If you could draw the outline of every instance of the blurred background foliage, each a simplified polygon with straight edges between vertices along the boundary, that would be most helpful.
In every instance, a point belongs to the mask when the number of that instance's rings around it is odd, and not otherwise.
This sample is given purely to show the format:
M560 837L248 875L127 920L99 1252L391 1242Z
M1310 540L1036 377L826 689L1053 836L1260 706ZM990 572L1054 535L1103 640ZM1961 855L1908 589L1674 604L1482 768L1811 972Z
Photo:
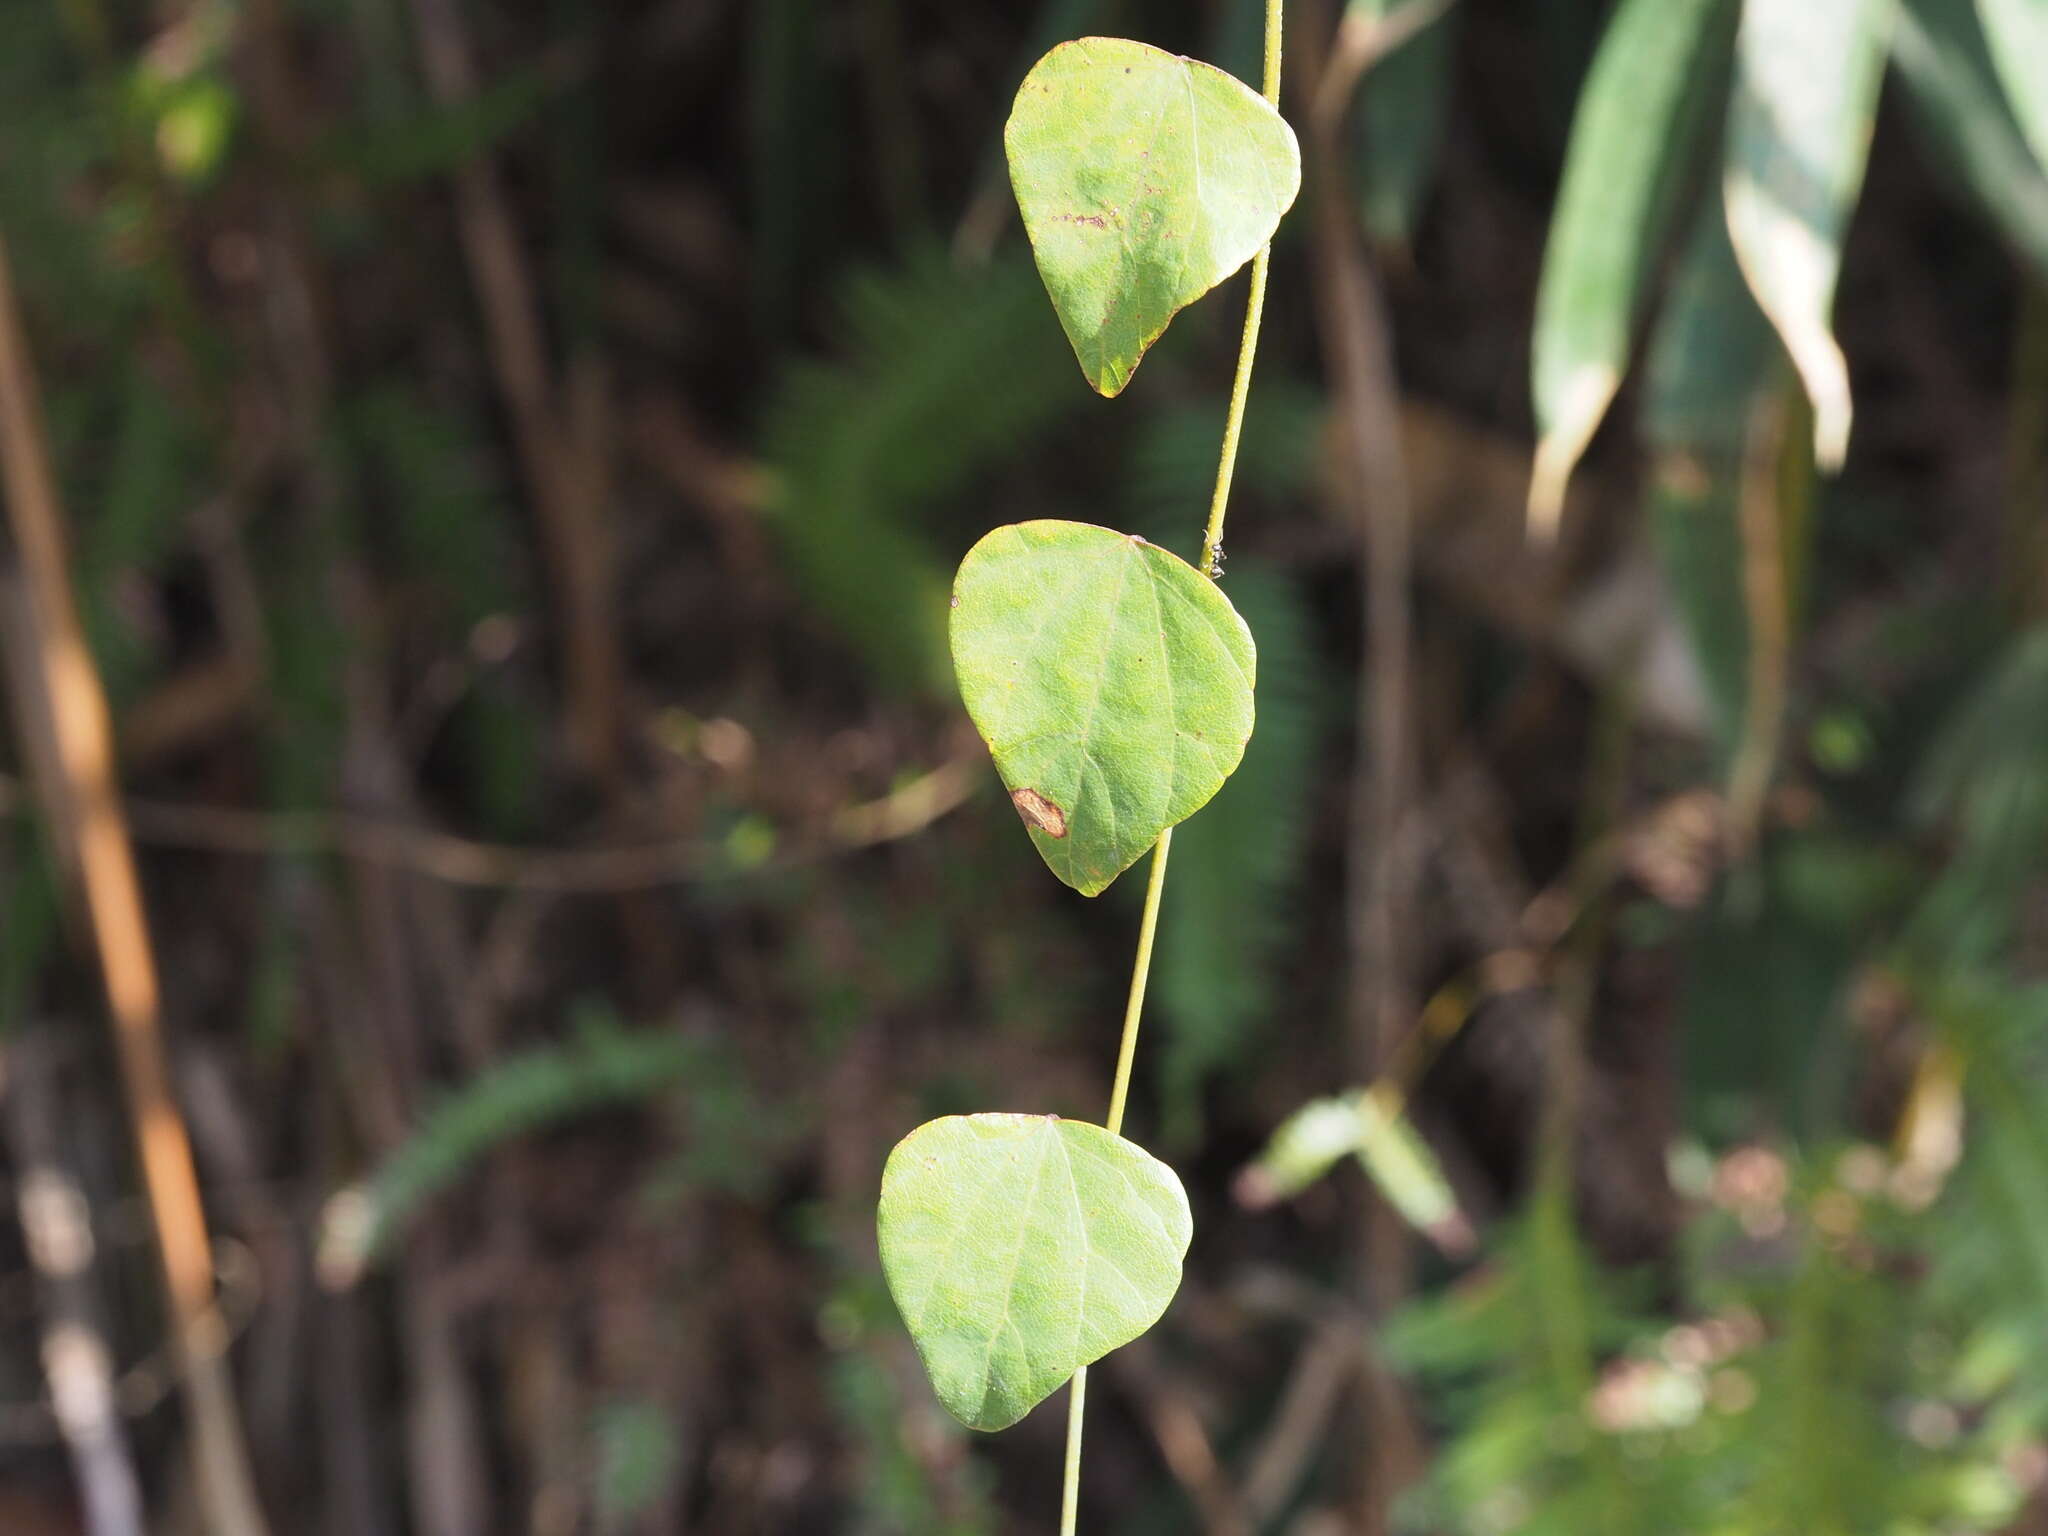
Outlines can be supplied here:
M1114 409L1085 390L1014 224L999 138L1014 82L1050 43L1116 31L1258 75L1255 0L630 0L17 0L0 43L0 221L37 367L83 619L108 692L165 994L163 1027L209 1210L243 1428L272 1529L332 1533L989 1533L1047 1529L1060 1414L982 1440L942 1417L880 1283L870 1223L885 1150L924 1117L969 1107L1095 1113L1128 967L1135 892L1084 902L1043 876L955 703L942 635L951 567L983 530L1028 516L1084 517L1194 553L1235 348L1242 280L1182 318ZM1827 0L1837 46L1816 46L1779 0L1296 0L1286 94L1310 174L1280 239L1224 582L1261 646L1259 727L1241 772L1177 840L1132 1133L1180 1168L1197 1209L1187 1286L1160 1329L1101 1372L1084 1507L1093 1531L1901 1535L2048 1530L2048 144L2048 85L2027 0ZM93 1249L84 1316L110 1357L125 1447L159 1531L213 1530L194 1483L90 937L65 889L66 829L37 814L36 628L15 544L0 540L10 730L0 742L0 1044L11 1189L51 1158L81 1191ZM13 1222L0 1231L0 1530L86 1529L37 1351L54 1295ZM1780 189L1787 173L1826 183L1792 243L1727 216L1737 180ZM1831 400L1811 327L1845 354L1854 425L1837 475Z

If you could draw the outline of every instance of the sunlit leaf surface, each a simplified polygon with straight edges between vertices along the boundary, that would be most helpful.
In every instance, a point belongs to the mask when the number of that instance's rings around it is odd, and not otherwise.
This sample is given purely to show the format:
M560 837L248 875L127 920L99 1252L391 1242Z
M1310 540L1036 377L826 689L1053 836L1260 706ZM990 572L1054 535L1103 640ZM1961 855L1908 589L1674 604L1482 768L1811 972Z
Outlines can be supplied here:
M878 1214L878 1238L887 1281L943 1406L971 1428L995 1431L1016 1422L1075 1372L1151 1328L1177 1291L1193 1225L1184 1191L1172 1170L1132 1143L1099 1126L1047 1116L980 1114L929 1121L898 1144L887 1162Z
M1175 555L1141 539L1089 524L1044 520L997 528L974 546L958 570L952 602L950 643L962 696L1038 849L1059 879L1094 896L1149 848L1162 830L1183 820L1208 801L1240 761L1253 724L1254 647L1249 631L1217 586Z
M1089 383L1105 396L1118 394L1175 314L1239 269L1267 243L1299 189L1300 161L1293 131L1261 96L1222 70L1126 39L1084 38L1053 48L1023 80L1005 135L1013 186L1049 294Z

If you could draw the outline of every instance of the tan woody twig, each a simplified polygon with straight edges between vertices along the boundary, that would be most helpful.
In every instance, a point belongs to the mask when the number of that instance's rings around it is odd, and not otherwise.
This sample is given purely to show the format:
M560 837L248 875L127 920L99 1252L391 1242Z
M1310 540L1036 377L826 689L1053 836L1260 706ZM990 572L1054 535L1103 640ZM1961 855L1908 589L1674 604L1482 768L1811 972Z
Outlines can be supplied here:
M7 638L32 654L17 656L13 672L37 685L15 692L19 729L46 749L34 752L38 797L90 925L114 1022L120 1070L166 1279L204 1519L213 1536L262 1536L266 1529L255 1495L224 1350L224 1330L213 1299L212 1255L185 1123L170 1091L156 968L114 767L110 722L104 691L86 643L69 579L59 497L48 455L34 377L12 285L4 243L0 243L0 483L26 588L27 625Z

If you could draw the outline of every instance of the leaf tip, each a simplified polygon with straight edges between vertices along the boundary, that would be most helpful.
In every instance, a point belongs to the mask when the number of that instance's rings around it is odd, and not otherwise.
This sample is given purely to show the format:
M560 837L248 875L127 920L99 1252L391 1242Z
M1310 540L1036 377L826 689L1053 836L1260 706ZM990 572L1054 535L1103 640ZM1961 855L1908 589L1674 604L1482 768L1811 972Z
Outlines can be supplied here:
M1845 390L1839 396L1816 400L1814 411L1814 457L1817 468L1830 475L1838 473L1845 463L1852 422L1852 404Z
M1546 548L1555 544L1562 520L1565 492L1572 465L1539 449L1532 473L1526 512L1526 534L1530 544Z
M1106 399L1114 399L1123 392L1134 372L1135 368L1119 373L1113 365L1105 365L1100 371L1087 374L1087 381L1097 394Z

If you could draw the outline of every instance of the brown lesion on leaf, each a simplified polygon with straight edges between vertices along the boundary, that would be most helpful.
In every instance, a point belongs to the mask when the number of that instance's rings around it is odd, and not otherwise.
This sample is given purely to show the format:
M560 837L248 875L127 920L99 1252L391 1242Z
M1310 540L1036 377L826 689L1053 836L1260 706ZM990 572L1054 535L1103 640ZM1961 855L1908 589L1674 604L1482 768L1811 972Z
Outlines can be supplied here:
M1054 221L1089 225L1100 230L1107 230L1108 222L1105 216L1075 213L1055 215Z
M1056 839L1064 839L1068 834L1066 813L1061 807L1035 789L1026 787L1013 790L1011 796L1014 807L1026 824Z

